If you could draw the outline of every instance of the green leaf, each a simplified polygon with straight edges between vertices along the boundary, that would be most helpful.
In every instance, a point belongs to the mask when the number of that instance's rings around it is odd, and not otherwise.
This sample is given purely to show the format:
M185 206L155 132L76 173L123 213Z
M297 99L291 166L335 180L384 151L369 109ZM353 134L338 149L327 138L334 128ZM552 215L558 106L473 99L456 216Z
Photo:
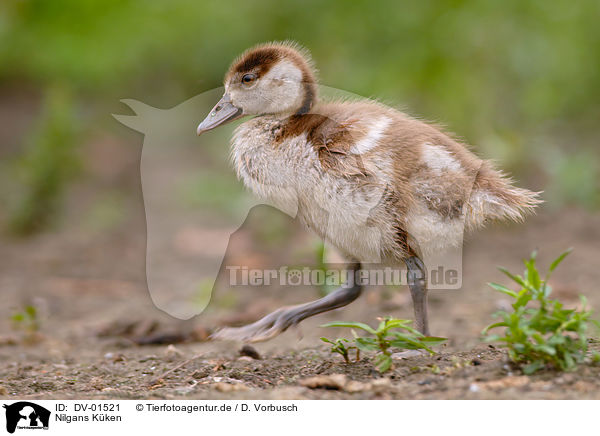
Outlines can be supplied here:
M18 323L23 322L25 318L25 315L21 312L20 312L12 315L11 318L12 321Z
M523 366L522 370L526 375L530 375L534 373L540 369L544 368L545 364L543 360L537 360L527 365Z
M563 358L564 356L564 359L566 366L567 369L571 369L575 367L576 365L571 353L567 352L565 352Z
M400 327L404 330L418 338L423 338L424 336L422 333L415 329L411 327L407 326L402 326L404 327Z
M364 351L378 351L379 347L374 339L368 338L363 338L357 337L355 340L357 348Z
M423 349L423 348L419 343L419 345L405 341L401 340L394 340L390 341L390 346L396 348L408 350L416 350Z
M550 273L554 271L560 264L573 250L573 248L570 248L563 253L555 260L554 260L549 269Z
M521 343L515 343L512 348L519 353L523 353L525 352L527 348L525 344Z
M320 340L324 341L323 342L335 345L336 344L332 341L324 337L320 337Z
M31 319L35 319L37 315L37 310L34 306L30 305L29 305L25 307L25 312Z
M527 289L523 289L518 295L517 299L514 304L513 302L513 307L516 309L521 307L525 307L532 299L532 295Z
M486 335L489 330L500 327L508 327L507 323L505 322L498 322L490 325L489 325L483 329L481 333L482 335Z
M566 343L566 339L564 336L560 335L554 335L546 342L551 345L561 345L565 343Z
M424 337L420 338L420 341L430 346L434 346L442 344L446 342L447 342L447 338L439 337L435 337L427 336L429 337Z
M412 337L398 332L394 332L392 335L397 339L398 339L414 346L415 347L419 347L416 349L424 349L431 353L434 353L434 351L418 339Z
M374 335L378 334L377 333L373 328L366 324L358 322L354 323L352 322L332 322L320 326L323 327L335 327L354 328L358 328L366 331Z
M506 268L500 267L499 266L499 270L524 288L530 288L529 284L527 284L521 276L515 275L509 272Z
M527 279L530 284L536 289L540 289L541 285L541 280L538 272L536 268L535 259L532 255L532 258L526 263L527 271Z
M383 354L381 354L376 357L375 362L376 367L379 372L382 373L387 372L391 367L393 362L391 357L387 355Z
M497 291L501 292L514 298L517 298L517 293L502 285L495 283L488 283L488 285Z
M542 344L538 344L533 347L533 348L538 351L554 356L556 355L556 350L555 348L548 345Z
M489 335L483 338L483 340L487 342L492 342L507 341L499 335Z
M409 320L397 319L388 319L386 325L387 330L394 328L410 328L410 324L413 322Z

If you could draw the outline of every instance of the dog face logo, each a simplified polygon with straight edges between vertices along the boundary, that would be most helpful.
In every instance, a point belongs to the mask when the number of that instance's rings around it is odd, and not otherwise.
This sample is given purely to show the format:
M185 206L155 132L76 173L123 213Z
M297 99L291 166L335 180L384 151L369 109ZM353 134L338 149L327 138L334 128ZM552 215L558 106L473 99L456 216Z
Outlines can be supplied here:
M24 401L11 404L12 405L4 405L6 416L6 428L9 433L14 433L16 429L48 429L51 412L43 407L33 403Z

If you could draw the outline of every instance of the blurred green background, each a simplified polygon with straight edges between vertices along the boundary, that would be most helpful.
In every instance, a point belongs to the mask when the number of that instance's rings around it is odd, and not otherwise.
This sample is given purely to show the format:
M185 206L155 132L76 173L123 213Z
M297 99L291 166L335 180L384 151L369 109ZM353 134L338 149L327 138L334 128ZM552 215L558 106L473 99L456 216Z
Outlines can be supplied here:
M89 173L88 141L108 133L117 143L126 130L108 115L125 111L118 99L135 98L157 107L171 107L195 95L221 85L222 76L233 58L251 45L270 40L294 39L311 50L323 84L380 100L406 109L410 113L445 125L469 143L484 157L496 159L526 187L545 190L549 208L578 207L594 210L600 206L599 184L600 82L600 2L596 0L566 0L322 1L269 1L103 0L3 0L0 4L0 105L1 115L0 156L1 226L14 234L32 234L59 222L68 191ZM122 200L117 183L97 198L90 223L117 222Z

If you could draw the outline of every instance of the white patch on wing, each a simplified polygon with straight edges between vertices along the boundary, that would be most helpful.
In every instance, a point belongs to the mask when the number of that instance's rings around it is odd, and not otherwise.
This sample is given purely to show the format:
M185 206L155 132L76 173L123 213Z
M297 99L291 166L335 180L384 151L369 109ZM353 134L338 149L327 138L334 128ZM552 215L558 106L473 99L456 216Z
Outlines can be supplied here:
M386 130L389 126L392 120L386 116L375 121L368 131L366 135L352 146L350 152L354 154L363 154L371 150L378 145L379 140L381 139Z
M450 152L443 147L426 143L423 144L422 155L423 160L429 168L441 174L444 171L461 171L461 164L454 158Z
M464 221L462 218L450 219L446 219L434 211L430 210L423 202L419 201L409 210L406 218L407 230L410 238L416 242L415 246L419 248L423 255L427 257L433 257L444 253L453 248L461 247L464 236Z

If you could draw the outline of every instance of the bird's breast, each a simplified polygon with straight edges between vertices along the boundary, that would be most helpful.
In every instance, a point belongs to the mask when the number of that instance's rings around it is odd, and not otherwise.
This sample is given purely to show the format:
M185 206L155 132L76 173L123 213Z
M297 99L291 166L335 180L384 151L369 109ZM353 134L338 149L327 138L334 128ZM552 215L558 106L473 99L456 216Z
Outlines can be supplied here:
M232 161L239 179L260 198L286 210L291 206L297 207L299 193L307 188L306 180L314 181L319 179L318 159L314 150L310 145L305 134L289 137L281 141L277 140L281 136L282 121L274 117L259 117L243 124L236 130L232 143Z
M375 179L361 176L345 177L336 172L323 167L313 143L309 140L307 132L299 132L296 136L289 135L282 139L281 130L282 126L278 120L261 117L260 122L253 120L242 125L235 133L232 144L232 159L238 175L245 185L263 200L287 212L294 211L299 219L319 235L347 253L363 260L375 261L381 251L382 232L381 217L377 216L386 185L376 183Z

